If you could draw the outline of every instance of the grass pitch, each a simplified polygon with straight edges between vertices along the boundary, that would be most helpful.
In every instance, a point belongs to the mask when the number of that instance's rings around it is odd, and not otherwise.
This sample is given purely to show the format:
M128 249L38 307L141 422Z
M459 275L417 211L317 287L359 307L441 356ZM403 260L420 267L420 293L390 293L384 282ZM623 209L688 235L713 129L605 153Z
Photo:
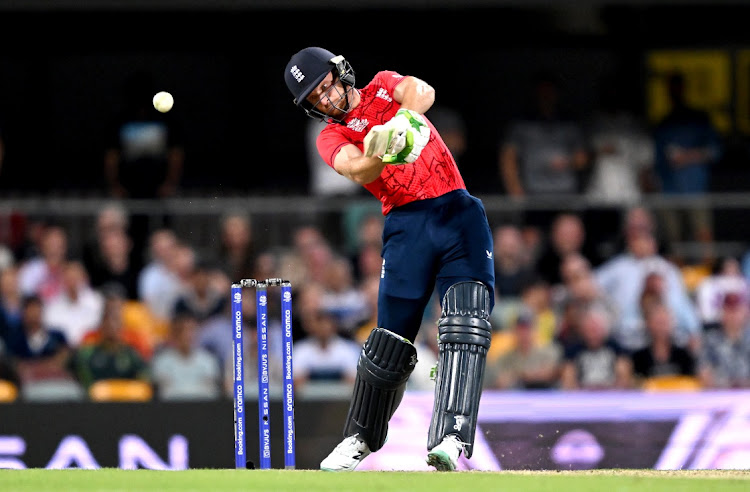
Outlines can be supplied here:
M695 492L716 491L729 492L750 490L750 471L712 471L601 470L582 472L467 472L449 473L427 472L382 472L366 471L350 473L335 473L307 470L203 470L167 471L106 469L92 470L56 470L31 469L27 470L0 470L0 489L4 492L68 492L171 491L180 492L237 491L279 491L308 492L325 491L346 492L401 491L418 492L457 491L588 492L664 491Z

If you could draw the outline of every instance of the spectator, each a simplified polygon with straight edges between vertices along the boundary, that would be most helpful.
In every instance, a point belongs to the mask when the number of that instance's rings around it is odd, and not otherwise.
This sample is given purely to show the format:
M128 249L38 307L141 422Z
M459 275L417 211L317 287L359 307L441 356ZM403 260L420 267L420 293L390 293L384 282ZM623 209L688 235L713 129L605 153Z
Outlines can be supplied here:
M614 335L620 345L631 352L644 347L646 340L640 303L646 277L653 272L659 273L663 278L663 299L678 318L675 336L678 343L683 346L695 340L701 328L695 307L683 280L681 272L675 264L658 254L656 240L653 234L647 229L639 227L627 230L626 249L605 262L595 270L596 281L603 290L609 293L610 297L616 304L621 317Z
M620 231L613 235L610 240L608 245L609 251L606 256L613 256L627 249L628 237L640 234L647 234L652 235L657 243L657 252L661 255L665 257L670 247L661 237L658 222L653 212L644 206L637 205L625 209L622 218Z
M557 386L560 374L561 355L561 349L555 342L540 344L537 336L534 332L536 328L532 312L522 312L518 316L512 329L513 337L513 347L487 366L484 384L486 389L549 389Z
M248 214L231 212L221 218L218 256L220 264L230 278L234 279L253 278L257 252L253 238L252 219Z
M27 214L24 218L22 225L22 237L18 243L14 246L14 255L17 262L24 263L30 260L41 256L41 246L45 231L50 223L48 219L42 216Z
M547 281L542 277L534 274L526 279L522 288L521 297L522 306L520 310L527 309L532 313L536 323L536 333L540 342L545 344L550 342L555 335L557 323L557 314L553 308L551 287Z
M44 228L41 239L39 255L22 263L18 273L18 280L21 293L26 296L39 295L43 301L47 301L59 293L62 289L62 272L63 266L67 259L68 249L68 234L62 226L57 224L50 224Z
M148 362L152 355L153 346L141 327L135 326L131 327L126 324L125 315L125 306L128 302L121 286L115 284L111 284L104 287L103 292L104 300L102 316L96 328L86 333L80 343L79 350L91 351L86 348L93 345L97 347L94 353L102 351L105 359L111 359L113 364L119 356L129 358L131 349L136 351L138 357L144 361Z
M667 275L659 266L649 270L644 280L639 306L641 323L645 325L644 316L651 303L666 303L672 315L675 326L675 331L672 339L681 347L688 347L695 351L700 344L701 328L700 323L697 319L697 311L694 303L689 295L680 302L676 302L668 296Z
M534 269L544 277L551 286L559 284L562 280L560 276L560 265L563 258L572 253L578 253L586 257L590 264L594 265L598 264L598 258L586 241L586 231L583 222L579 216L572 213L560 213L553 219L548 240Z
M532 112L511 122L503 139L500 150L499 170L507 195L518 197L573 195L580 192L582 188L581 176L588 166L589 157L581 124L568 114L561 104L561 85L552 74L541 73L536 76L531 85L533 92L533 105ZM549 226L551 214L545 210L532 213L527 211L524 223L545 229Z
M154 354L151 363L153 382L155 386L157 397L162 400L195 400L216 399L221 395L222 379L222 373L218 360L211 352L197 345L198 318L188 311L177 313L172 320L168 343Z
M327 274L328 268L331 264L335 256L332 246L326 239L320 228L314 225L304 225L297 228L294 232L293 240L294 244L294 251L301 261L302 271L298 273L305 282L312 282L323 283Z
M633 363L633 371L636 378L641 381L648 378L660 376L697 376L695 356L688 350L675 344L673 339L674 325L673 317L667 305L657 301L648 308L644 313L646 328L649 337L647 346L634 352L631 356Z
M500 302L520 298L524 280L534 271L530 265L530 259L526 250L521 229L513 224L505 224L494 228L494 252L495 278L495 289Z
M173 310L174 315L187 313L196 318L199 324L221 313L229 299L228 294L219 290L212 282L213 266L205 260L196 261L195 266L189 276L188 280L176 301Z
M304 319L305 323L306 337L294 343L294 381L296 387L302 388L312 382L333 382L347 384L353 384L356 376L356 369L361 346L352 340L341 337L338 333L339 329L333 316L322 309L316 312L308 312Z
M339 256L332 260L328 268L322 285L324 289L323 295L321 300L322 308L334 317L342 335L352 339L358 323L366 316L367 306L364 294L356 287L350 261L343 257Z
M171 263L177 255L178 239L173 230L168 228L162 228L152 232L149 238L149 256L145 265L138 274L138 299L145 304L154 315L161 319L167 320L181 287L181 281L170 268Z
M141 266L133 261L132 251L133 241L124 230L114 229L105 233L101 238L100 249L102 262L99 268L89 272L92 287L99 289L106 285L116 284L121 286L125 291L127 300L138 300L138 278Z
M150 350L142 340L133 337L132 333L125 331L123 317L124 293L113 288L106 292L102 317L98 328L87 335L78 349L74 361L75 372L79 382L87 389L96 381L104 379L139 379L150 382L149 366L147 362L151 355Z
M713 240L713 228L710 210L707 204L699 198L710 191L710 179L711 169L721 160L723 153L723 143L707 112L691 107L686 96L686 81L684 75L678 72L667 74L666 83L671 105L669 112L655 127L653 133L655 149L655 169L660 180L661 192L668 196L690 196L694 198L687 214L690 224L691 235L683 234L681 209L663 209L663 217L670 243L674 246L677 242L687 240L697 241L703 244L704 250L699 261L713 261L713 253L711 244ZM678 262L676 250L670 252Z
M0 338L7 343L11 334L21 331L22 309L22 302L23 298L18 281L18 267L13 266L4 269L0 271Z
M699 357L699 375L704 388L750 388L750 335L748 298L732 293L724 297L720 327L706 331L703 339L702 350Z
M59 329L45 324L43 318L43 301L37 294L24 297L22 304L22 312L21 331L10 338L8 345L9 353L15 361L15 366L22 384L33 381L48 379L72 379L68 366L71 354L71 348L63 333Z
M88 275L82 262L77 260L71 260L66 263L63 270L63 290L45 304L43 314L45 324L59 328L64 334L72 349L78 347L85 334L95 328L100 321L103 309L103 297L100 292L92 288L89 282Z
M128 213L125 207L119 202L114 201L105 205L97 214L93 234L92 236L84 239L81 257L87 272L98 272L106 269L106 266L102 251L102 246L106 237L109 233L118 231L127 234L130 222Z
M596 203L606 207L615 207L632 206L639 202L644 191L653 190L653 173L654 156L653 141L648 129L638 116L629 108L619 76L610 76L603 81L599 104L587 125L587 138L591 145L592 157L591 175L586 192Z
M627 354L611 336L610 330L612 321L606 311L596 307L587 308L582 312L579 326L581 343L571 347L565 351L561 377L561 385L563 389L585 389L589 390L620 389L630 388L632 384L632 363Z
M721 314L724 297L731 292L744 297L750 296L750 285L747 277L743 274L739 260L734 257L729 256L717 259L714 263L711 274L699 282L695 290L696 305L700 319L704 329L716 328L720 324Z
M567 307L573 304L583 307L597 306L608 312L613 323L616 327L620 315L616 304L610 297L597 283L589 261L581 253L571 253L563 258L560 266L562 283L553 289L553 305L558 318L561 319Z

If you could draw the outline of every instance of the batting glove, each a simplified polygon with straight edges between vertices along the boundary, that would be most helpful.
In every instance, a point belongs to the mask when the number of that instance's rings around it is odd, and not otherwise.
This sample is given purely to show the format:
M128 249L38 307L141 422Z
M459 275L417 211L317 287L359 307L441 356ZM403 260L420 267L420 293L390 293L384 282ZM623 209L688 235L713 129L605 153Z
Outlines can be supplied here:
M430 130L423 116L411 110L400 109L393 118L383 125L378 125L372 128L365 138L364 143L365 155L369 157L374 155L380 156L385 163L394 164L412 163L417 159L429 140Z

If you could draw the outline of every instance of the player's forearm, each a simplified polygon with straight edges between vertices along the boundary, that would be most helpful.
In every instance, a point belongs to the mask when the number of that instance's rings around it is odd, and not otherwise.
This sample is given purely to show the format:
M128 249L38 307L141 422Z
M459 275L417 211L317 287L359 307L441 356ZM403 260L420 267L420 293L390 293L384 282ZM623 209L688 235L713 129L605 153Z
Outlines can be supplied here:
M334 168L338 173L351 180L361 185L367 184L378 178L386 165L380 158L375 156L369 157L364 156L362 152L359 148L353 145L345 145L334 159Z
M386 164L385 165L379 157L369 157L362 156L349 160L345 172L341 173L351 180L363 185L367 184L377 179L381 174Z

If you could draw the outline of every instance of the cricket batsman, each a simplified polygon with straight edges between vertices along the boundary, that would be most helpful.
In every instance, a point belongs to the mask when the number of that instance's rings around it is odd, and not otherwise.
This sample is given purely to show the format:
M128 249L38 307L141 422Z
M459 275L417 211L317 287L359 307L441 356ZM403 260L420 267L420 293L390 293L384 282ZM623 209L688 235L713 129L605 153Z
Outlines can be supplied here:
M380 201L385 218L382 254L383 261L378 300L378 322L363 345L342 441L320 464L321 470L352 471L371 453L381 449L387 438L389 421L399 405L418 357L414 343L428 302L437 288L443 312L439 321L439 352L434 403L427 444L427 463L441 471L455 471L460 454L470 459L472 454L486 358L491 338L490 314L494 304L493 240L483 204L468 192L453 156L426 115L435 100L435 89L419 78L385 70L377 73L371 81L359 89L355 84L355 73L347 59L320 47L308 47L292 55L283 74L294 101L308 116L328 122L316 141L319 154L337 173L363 186Z

